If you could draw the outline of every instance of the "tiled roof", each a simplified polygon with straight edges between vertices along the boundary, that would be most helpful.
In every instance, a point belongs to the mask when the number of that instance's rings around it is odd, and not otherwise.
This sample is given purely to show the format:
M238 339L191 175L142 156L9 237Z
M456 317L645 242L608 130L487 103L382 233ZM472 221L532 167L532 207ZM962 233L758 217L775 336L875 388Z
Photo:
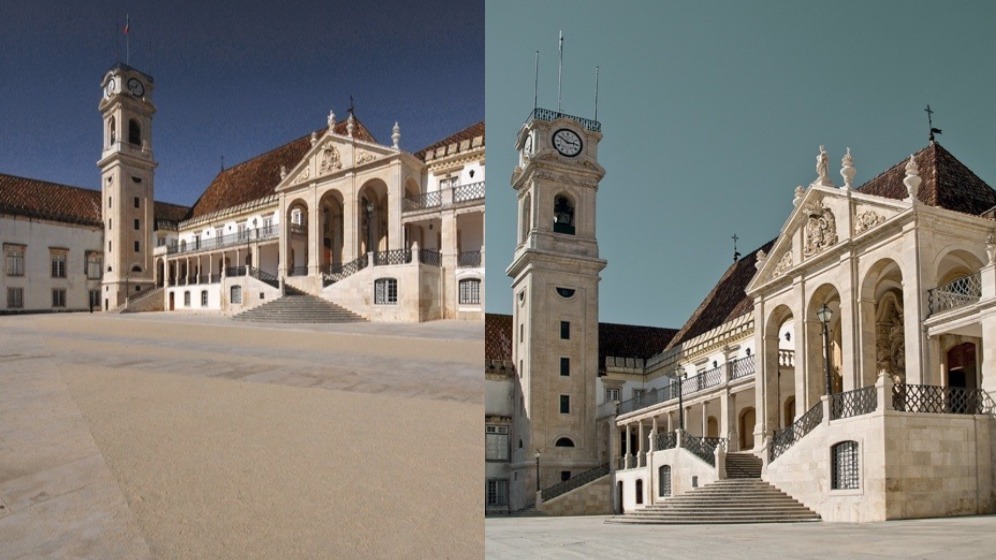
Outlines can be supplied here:
M4 174L0 174L0 213L82 225L102 226L101 213L101 192L93 190Z
M926 204L973 215L979 215L996 205L996 193L993 189L938 143L932 142L914 155L923 181L918 192L918 199ZM872 179L859 188L859 192L896 199L905 199L908 193L903 183L908 159L904 159L888 170Z
M102 226L100 191L8 175L0 173L0 213L29 217L82 225ZM189 207L157 201L154 207L155 219L179 223L189 211Z
M482 137L482 143L485 136L485 121L480 121L450 136L432 144L412 154L419 159L424 161L426 158L426 154L440 147L444 147L453 144L458 144L465 140L471 141L476 137Z
M288 172L298 164L311 147L311 134L302 137L220 172L214 179L194 205L187 219L193 219L271 195L281 180L280 173L281 166L285 167ZM356 117L353 136L360 140L376 143L375 139L361 122ZM347 122L343 121L336 124L335 133L346 135ZM320 138L326 131L326 127L315 132Z
M745 289L756 272L756 256L759 249L769 253L776 240L772 240L748 254L731 265L706 297L692 314L686 323L671 340L668 347L673 347L719 326L725 322L740 316L753 310L753 300L746 296Z
M599 323L599 372L604 372L605 356L630 357L645 359L664 349L667 344L677 331L675 329L607 323ZM513 323L511 315L487 313L485 317L485 357L486 361L497 360L510 361L512 357Z

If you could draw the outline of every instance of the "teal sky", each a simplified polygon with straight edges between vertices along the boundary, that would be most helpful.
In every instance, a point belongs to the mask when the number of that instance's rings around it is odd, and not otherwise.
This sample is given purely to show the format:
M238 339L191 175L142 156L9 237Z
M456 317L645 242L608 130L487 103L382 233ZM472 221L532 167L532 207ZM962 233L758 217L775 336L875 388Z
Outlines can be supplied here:
M514 136L532 107L535 51L540 50L539 107L557 109L557 32L564 32L563 113L592 117L595 65L600 66L598 117L603 129L599 158L607 173L598 194L597 231L601 256L609 261L600 286L601 321L680 327L732 262L734 232L744 255L777 236L791 209L794 187L815 180L815 158L822 143L830 154L832 180L841 185L840 160L849 145L860 185L928 144L927 103L934 111L934 126L944 130L938 141L990 185L996 182L996 2L686 2L488 1L486 5L486 95L488 188L487 199L487 310L511 313L510 279L504 273L515 247L514 193L508 183L515 160Z

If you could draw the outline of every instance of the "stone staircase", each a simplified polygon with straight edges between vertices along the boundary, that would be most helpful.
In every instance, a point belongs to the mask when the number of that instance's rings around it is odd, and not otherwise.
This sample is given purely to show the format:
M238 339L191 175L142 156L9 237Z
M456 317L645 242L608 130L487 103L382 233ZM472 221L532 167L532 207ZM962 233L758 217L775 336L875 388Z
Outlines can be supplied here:
M234 316L233 320L244 321L278 323L341 323L366 321L366 319L340 306L321 298L303 293L297 290L287 289L287 295Z
M720 524L743 523L774 523L820 521L820 516L771 484L760 479L761 460L751 453L729 453L726 457L727 478L690 491L684 494L666 499L653 505L610 518L607 522L618 523L651 524Z

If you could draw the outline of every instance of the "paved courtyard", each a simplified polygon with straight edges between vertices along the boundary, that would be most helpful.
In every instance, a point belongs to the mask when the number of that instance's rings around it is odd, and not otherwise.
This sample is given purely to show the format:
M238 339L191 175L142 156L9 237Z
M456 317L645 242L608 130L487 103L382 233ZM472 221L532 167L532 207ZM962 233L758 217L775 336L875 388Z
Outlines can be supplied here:
M0 558L475 558L483 554L482 440L479 429L483 415L483 324L445 321L419 325L258 326L212 316L147 314L121 315L62 314L0 317Z
M996 516L984 516L858 524L807 523L787 524L701 525L670 526L605 524L606 516L564 518L529 517L523 518L490 518L485 521L486 558L497 560L551 559L684 559L688 558L752 560L823 559L991 559L996 557Z

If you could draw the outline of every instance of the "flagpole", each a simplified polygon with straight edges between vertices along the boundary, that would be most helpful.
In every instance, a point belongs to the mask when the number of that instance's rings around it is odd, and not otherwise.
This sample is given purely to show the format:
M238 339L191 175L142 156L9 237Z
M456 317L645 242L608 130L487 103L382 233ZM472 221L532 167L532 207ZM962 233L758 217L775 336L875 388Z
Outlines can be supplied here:
M126 24L124 29L124 33L126 38L126 64L130 65L130 39L129 35L130 19L130 15L126 15Z
M597 121L598 117L597 111L598 105L598 97L599 75L599 66L596 66L595 79L594 109L594 120Z
M558 113L562 112L561 111L562 99L561 89L562 81L562 73L563 51L563 34L561 29L559 40L559 54L558 77Z
M538 101L538 76L539 56L539 52L537 49L535 56L534 86L534 111L537 107Z

